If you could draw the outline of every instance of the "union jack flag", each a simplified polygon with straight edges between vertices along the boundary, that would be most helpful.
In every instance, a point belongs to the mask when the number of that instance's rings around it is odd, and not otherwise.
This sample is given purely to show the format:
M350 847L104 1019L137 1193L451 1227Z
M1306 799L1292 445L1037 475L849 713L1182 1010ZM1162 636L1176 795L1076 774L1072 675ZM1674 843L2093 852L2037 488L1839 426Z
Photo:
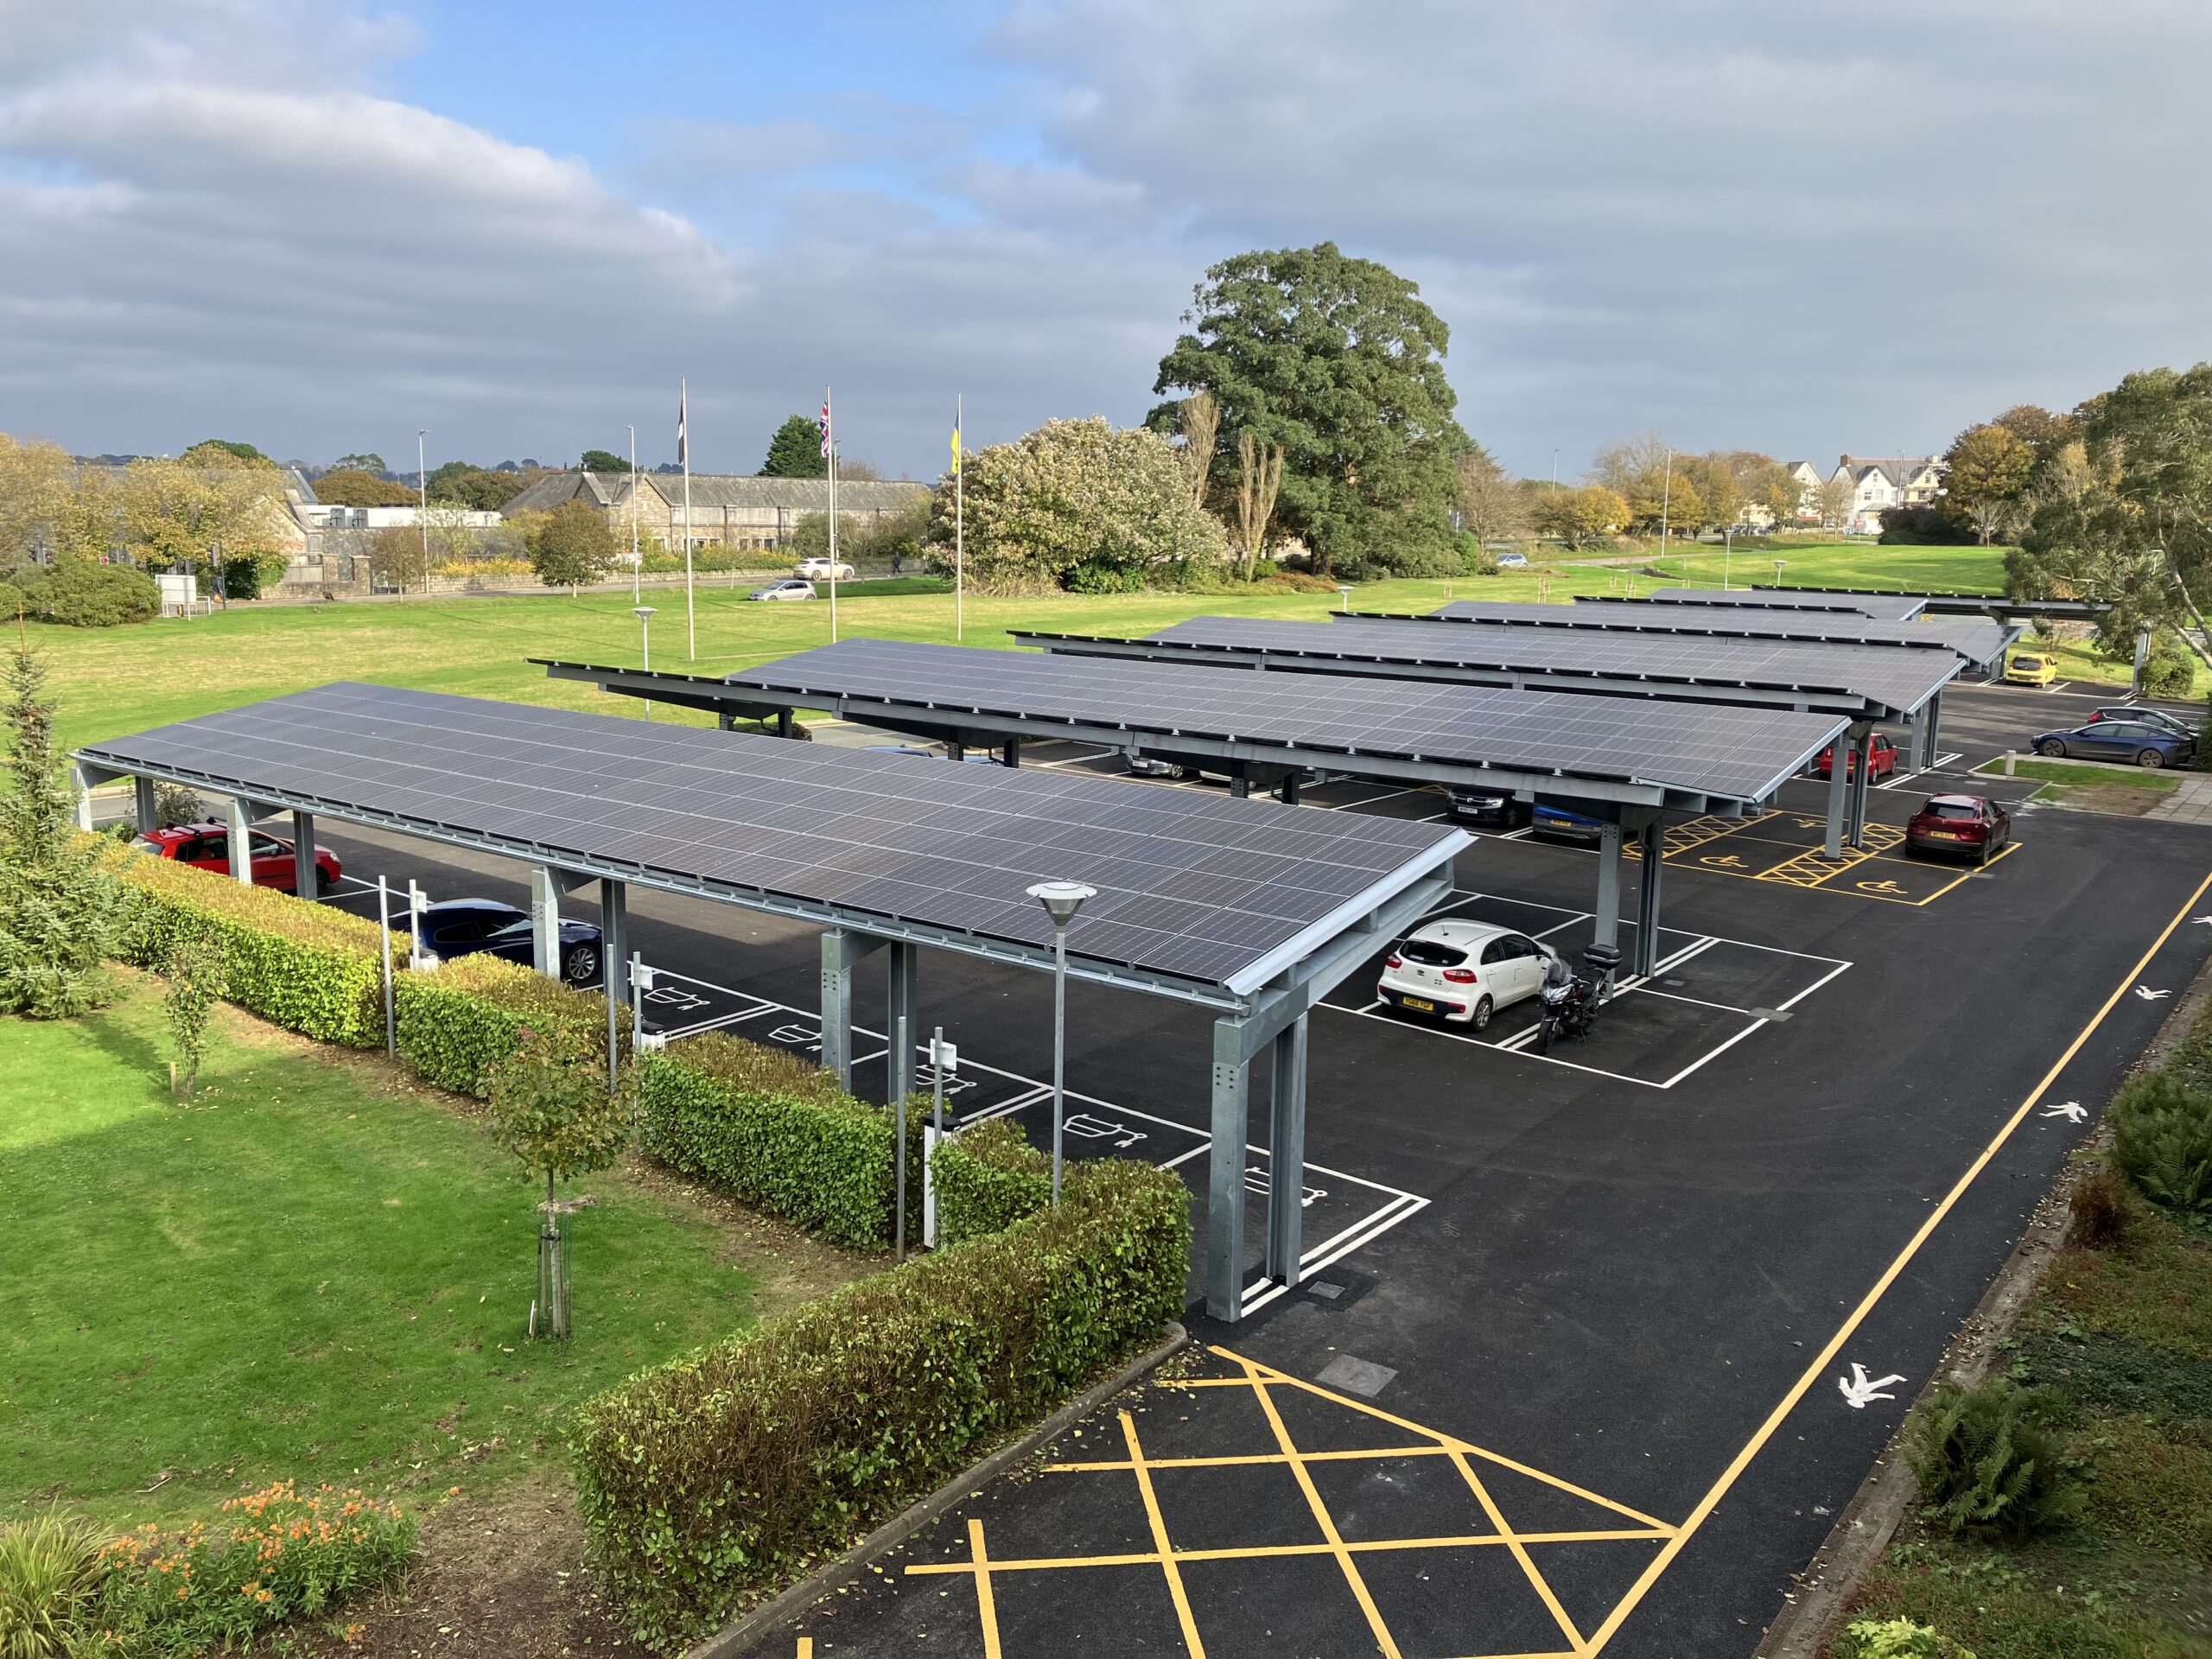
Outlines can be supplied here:
M832 449L830 405L826 397L818 419L820 435L820 454L825 461L830 458Z

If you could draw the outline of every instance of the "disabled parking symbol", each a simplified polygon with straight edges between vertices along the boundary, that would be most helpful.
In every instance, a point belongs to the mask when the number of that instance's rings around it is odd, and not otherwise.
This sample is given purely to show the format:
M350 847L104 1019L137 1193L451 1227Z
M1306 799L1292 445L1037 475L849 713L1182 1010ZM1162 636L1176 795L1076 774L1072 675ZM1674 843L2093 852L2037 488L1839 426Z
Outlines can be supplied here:
M1878 881L1860 881L1855 884L1858 890L1872 894L1885 896L1904 896L1906 890L1893 880L1885 879Z
M1739 855L1729 854L1719 856L1702 856L1699 861L1704 866L1724 869L1737 869L1745 868L1745 861Z

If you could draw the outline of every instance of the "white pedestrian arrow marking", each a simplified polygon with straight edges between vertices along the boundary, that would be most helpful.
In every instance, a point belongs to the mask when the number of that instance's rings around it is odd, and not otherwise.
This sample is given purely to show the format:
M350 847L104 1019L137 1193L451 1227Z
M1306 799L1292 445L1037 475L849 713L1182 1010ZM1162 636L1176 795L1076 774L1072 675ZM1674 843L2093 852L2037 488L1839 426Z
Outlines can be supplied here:
M2088 1115L2088 1109L2078 1103L2070 1101L2045 1106L2042 1116L2047 1118L2064 1118L2077 1124L2085 1121Z
M2192 918L2192 925L2212 925L2212 915L2203 915Z
M1847 1402L1854 1409L1863 1409L1874 1400L1894 1400L1893 1395L1885 1391L1889 1386L1906 1381L1902 1374L1890 1374L1881 1378L1870 1380L1863 1365L1853 1361L1851 1367L1852 1376L1849 1379L1838 1377L1838 1385Z
M2153 1001L2163 999L2171 995L2171 991L2166 989L2154 989L2140 985L2134 987L2134 994L2144 1000Z

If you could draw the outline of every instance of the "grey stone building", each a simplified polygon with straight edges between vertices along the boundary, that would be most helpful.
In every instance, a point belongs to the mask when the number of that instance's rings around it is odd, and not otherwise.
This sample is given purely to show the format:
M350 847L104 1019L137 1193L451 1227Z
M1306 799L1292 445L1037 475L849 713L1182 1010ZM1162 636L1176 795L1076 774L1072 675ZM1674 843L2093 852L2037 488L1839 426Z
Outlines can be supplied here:
M690 481L690 539L693 545L716 543L733 548L767 549L785 546L801 516L829 511L830 486L827 480L693 474ZM507 503L502 513L550 510L570 500L582 500L603 512L611 528L626 537L632 516L631 475L567 471L541 478ZM840 480L836 488L841 536L863 530L931 495L931 486L918 482ZM675 474L641 474L635 476L636 514L641 529L673 550L683 546L683 480Z

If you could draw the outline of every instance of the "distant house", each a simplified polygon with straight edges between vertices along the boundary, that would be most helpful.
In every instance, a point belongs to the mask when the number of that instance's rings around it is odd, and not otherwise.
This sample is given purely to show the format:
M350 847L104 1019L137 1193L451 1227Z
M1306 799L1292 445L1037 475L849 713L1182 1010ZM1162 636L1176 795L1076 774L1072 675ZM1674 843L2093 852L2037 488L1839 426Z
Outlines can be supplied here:
M1944 466L1940 457L1858 457L1844 454L1829 479L1847 482L1853 487L1846 528L1862 533L1879 532L1885 512L1902 505L1920 505L1934 501L1942 493Z
M809 513L827 513L830 504L828 480L694 474L690 479L689 539L693 545L717 543L734 548L774 548L786 545L799 518ZM624 535L632 518L632 489L636 491L636 516L641 530L674 549L684 543L683 489L680 475L610 474L565 472L538 479L504 505L503 515L551 509L570 500L581 500L604 513L610 526ZM930 486L913 482L840 480L836 493L841 531L846 533L905 510L931 494Z

